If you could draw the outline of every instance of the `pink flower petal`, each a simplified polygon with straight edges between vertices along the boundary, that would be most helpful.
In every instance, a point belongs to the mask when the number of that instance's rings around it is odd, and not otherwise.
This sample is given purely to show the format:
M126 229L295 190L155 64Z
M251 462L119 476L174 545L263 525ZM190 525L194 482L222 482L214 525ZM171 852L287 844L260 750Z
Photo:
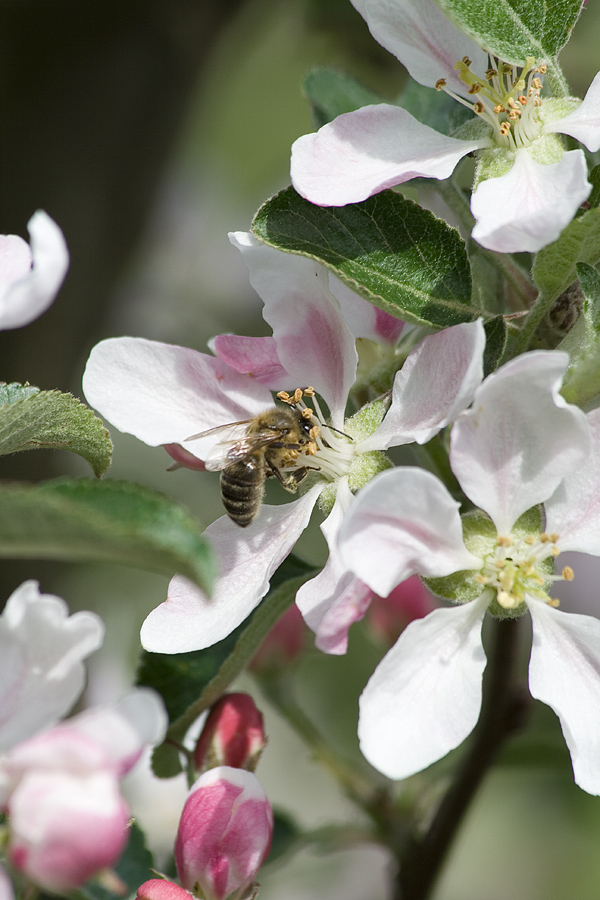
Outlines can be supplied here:
M450 22L433 0L392 0L352 0L353 4L365 19L374 38L390 52L398 58L417 82L429 87L434 87L438 79L443 77L453 91L470 99L467 85L459 79L453 65L465 56L471 59L473 71L482 76L488 65L487 57L478 45Z
M295 190L311 202L323 206L341 206L362 201L372 195L416 177L447 178L464 155L489 144L488 140L464 141L444 136L418 121L404 109L386 104L369 106L341 115L314 134L303 135L292 146L291 177Z
M372 435L360 444L360 451L386 448L415 441L420 444L426 443L470 404L475 389L483 378L483 354L485 343L484 324L480 321L454 326L424 338L411 352L395 378L391 406L382 423Z
M339 533L339 550L343 563L380 596L387 596L395 586L415 574L430 576L443 576L465 569L481 568L482 561L468 552L463 541L459 507L442 483L426 470L408 467L389 469L377 476L359 492L345 517Z
M516 151L514 165L505 175L485 180L478 185L471 199L471 210L477 222L472 232L472 238L486 248L504 253L528 251L535 252L557 239L561 232L572 220L579 207L589 195L592 187L587 180L587 164L582 150L567 151L558 163L542 164L536 160L528 148Z
M322 488L318 485L301 498L291 503L278 506L264 506L256 520L246 528L242 529L223 516L207 528L206 533L215 550L221 574L217 580L213 594L210 598L198 587L181 576L175 576L170 583L167 600L149 614L142 626L141 633L142 645L151 652L178 653L205 648L224 638L248 616L267 592L272 574L290 552L299 536L306 526Z
M221 425L245 420L272 406L272 394L250 376L237 373L219 359L185 348L137 338L124 337L103 341L92 350L83 378L83 388L88 402L121 431L132 434L151 446L186 442L184 447L199 458L204 458L219 437L214 437L186 443L190 436Z
M486 379L476 391L472 408L462 414L455 423L451 435L451 466L470 501L490 515L500 534L508 534L516 520L527 510L549 498L565 476L584 461L590 450L589 430L584 412L565 402L559 393L569 356L559 351L534 351L513 359Z
M335 426L341 429L348 394L356 376L357 356L354 337L343 318L338 302L329 290L328 272L324 267L310 259L280 251L261 243L250 234L240 232L230 235L230 240L240 249L249 267L251 283L264 302L263 316L272 328L280 363L295 382L294 387L312 386L328 405Z
M481 705L481 683L486 661L481 640L481 625L487 606L487 598L480 599L460 606L435 610L425 617L411 622L376 669L361 697L358 733L363 754L372 765L390 778L401 779L420 771L447 754L467 737L477 722Z
M233 369L242 374L249 374L260 383L272 390L293 389L297 386L292 384L289 376L279 361L275 339L271 336L263 337L250 337L234 335L219 335L214 340L214 349L217 356Z
M405 325L404 321L380 309L361 297L341 282L330 273L329 278L329 288L338 301L344 318L355 338L366 338L376 342L387 344L396 344Z

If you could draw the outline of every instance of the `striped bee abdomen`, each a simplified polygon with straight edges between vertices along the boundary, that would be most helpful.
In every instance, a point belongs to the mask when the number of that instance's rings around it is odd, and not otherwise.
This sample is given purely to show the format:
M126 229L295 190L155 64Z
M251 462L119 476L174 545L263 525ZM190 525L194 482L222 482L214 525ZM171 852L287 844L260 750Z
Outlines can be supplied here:
M220 478L222 499L225 510L231 519L239 526L246 527L255 519L262 502L265 477L265 465L262 456L252 456L245 460L231 464L222 471Z

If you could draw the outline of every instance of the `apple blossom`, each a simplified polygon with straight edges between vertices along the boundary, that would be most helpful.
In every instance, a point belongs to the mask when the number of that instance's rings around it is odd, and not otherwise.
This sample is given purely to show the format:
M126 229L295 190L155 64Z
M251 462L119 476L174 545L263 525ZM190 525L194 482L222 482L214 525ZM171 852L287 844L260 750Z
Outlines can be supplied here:
M27 324L38 318L52 303L62 284L69 264L68 252L62 231L44 211L38 210L27 223L31 239L31 247L18 235L0 235L0 330L13 329Z
M82 611L69 616L66 603L59 597L40 593L37 581L25 581L9 598L0 619L0 752L54 724L67 713L83 689L85 678L83 659L101 646L104 634L104 626L101 619L92 612Z
M462 324L427 337L411 351L394 382L389 410L382 401L370 404L346 421L343 416L357 369L356 336L347 325L326 269L312 260L276 250L241 232L232 238L249 264L251 282L264 301L264 317L273 329L273 337L251 339L228 336L214 341L217 358L181 348L133 338L114 339L100 343L91 353L83 380L87 400L116 426L154 446L186 443L186 451L205 461L219 438L212 431L205 435L201 429L250 418L273 406L272 388L311 384L314 390L277 395L308 413L317 425L312 455L298 458L297 468L309 467L313 482L299 499L282 506L265 506L249 526L241 529L224 516L206 530L215 551L221 573L211 598L182 576L171 580L167 601L149 614L141 629L142 645L152 652L175 653L207 647L226 636L249 615L267 591L271 575L289 553L307 523L317 501L328 515L325 531L329 546L356 489L390 463L382 450L410 442L426 443L469 404L474 389L481 379L484 336L482 322ZM323 626L327 634L322 641L331 652L344 652L345 633L370 591L342 572L333 557L324 571L298 594L298 604L310 627L317 631L342 592L343 623L335 612ZM386 317L375 316L369 329L372 336L381 325L389 333ZM325 419L315 392L326 402L331 420ZM247 350L256 343L256 357ZM366 302L355 296L359 309Z
M250 888L270 849L273 826L273 819L271 807L256 776L242 769L221 766L209 770L198 779L192 788L183 810L175 844L175 855L178 874L183 887L206 900L241 900Z
M168 880L155 878L145 882L137 889L137 900L190 900L191 894L180 886Z
M292 147L291 178L295 189L310 202L326 206L342 206L360 201L382 190L417 177L448 178L462 157L476 151L478 164L471 207L476 223L471 236L485 247L501 252L536 251L555 240L591 192L584 153L581 149L565 151L557 133L571 135L592 151L600 149L600 74L595 77L583 102L567 99L542 100L541 91L545 66L530 58L522 70L484 53L473 41L452 25L432 0L352 0L378 42L399 58L419 84L445 90L479 117L454 138L439 133L396 105L376 104L343 114L314 133L299 138Z
M565 402L558 392L569 359L564 353L539 351L517 357L483 382L476 392L472 408L459 415L451 434L450 464L465 494L482 512L467 513L461 523L457 504L442 483L425 470L404 468L381 474L360 492L339 534L340 554L349 568L381 595L415 573L426 577L437 592L459 605L438 609L409 625L375 671L361 697L359 731L363 753L379 770L393 778L405 778L434 762L463 741L476 724L481 704L481 679L486 662L480 635L485 610L503 618L530 612L534 630L528 681L532 695L550 705L559 717L572 762L576 783L589 793L600 794L600 778L597 763L600 746L600 620L559 611L547 592L555 579L572 579L572 569L564 567L561 575L552 575L552 562L564 549L600 554L600 410L587 414ZM537 507L543 501L545 510L545 530Z
M160 741L166 729L166 716L161 700L149 689L137 689L115 708L89 710L15 746L0 761L0 805L8 816L8 854L12 865L36 884L52 891L70 890L82 884L98 871L116 862L128 839L129 810L120 792L119 781L138 759L145 746Z

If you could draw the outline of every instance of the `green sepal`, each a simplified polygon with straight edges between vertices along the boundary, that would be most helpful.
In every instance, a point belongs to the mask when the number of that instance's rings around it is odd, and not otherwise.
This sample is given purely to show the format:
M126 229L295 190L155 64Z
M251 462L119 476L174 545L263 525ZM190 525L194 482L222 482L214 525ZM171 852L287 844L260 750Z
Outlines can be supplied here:
M496 370L503 355L506 346L507 338L507 329L504 317L499 315L487 321L484 326L486 337L486 342L483 360L484 378Z
M595 268L584 263L580 263L575 267L583 296L583 304L582 313L574 326L557 348L569 353L570 363L564 378L561 394L569 402L585 408L593 403L600 394L600 275Z
M8 483L0 484L0 558L38 558L82 562L98 561L135 567L171 576L177 572L191 579L209 593L215 571L212 552L199 526L184 508L163 495L131 482L64 478L33 486Z
M100 419L84 404L70 394L57 391L41 391L36 387L12 383L0 385L0 455L43 448L68 450L86 459L97 476L103 475L111 465L112 443L108 432Z
M528 57L533 57L540 61L552 61L567 41L582 9L582 0L436 0L440 8L464 31L482 47L509 63L523 65Z
M465 245L457 231L428 211L393 191L384 191L361 203L338 207L320 207L307 202L291 186L268 200L258 211L252 225L255 236L272 247L306 256L324 265L349 287L378 307L413 324L439 328L470 321L485 313L472 305L471 271Z

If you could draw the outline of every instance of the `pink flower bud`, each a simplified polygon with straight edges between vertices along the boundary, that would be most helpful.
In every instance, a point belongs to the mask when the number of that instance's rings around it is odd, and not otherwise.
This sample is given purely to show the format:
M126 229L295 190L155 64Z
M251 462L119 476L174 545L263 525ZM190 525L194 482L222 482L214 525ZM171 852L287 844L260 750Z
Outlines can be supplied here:
M367 615L367 622L370 629L386 646L392 646L406 626L414 619L423 617L437 607L432 595L422 582L417 576L412 576L392 590L389 596L384 598L374 594Z
M151 879L140 886L137 891L137 900L190 900L191 894L183 888L173 882L162 879Z
M224 765L232 767L254 770L266 742L262 715L255 705L251 696L244 693L231 693L223 696L212 708L197 743L194 759L196 769L200 771Z
M306 629L302 615L294 603L278 620L266 636L252 660L250 664L250 670L260 672L272 669L278 669L291 663L302 654Z
M271 807L256 776L242 769L218 767L205 772L195 783L183 809L175 845L175 855L178 873L183 887L195 893L201 892L206 900L240 900L252 884L269 851L272 836L273 820Z
M10 827L9 856L13 865L36 884L52 891L66 891L81 885L100 869L114 865L121 854L128 839L128 809L120 794L118 781L111 772L73 774L58 770L42 771L38 770L26 774L12 794L8 806Z

